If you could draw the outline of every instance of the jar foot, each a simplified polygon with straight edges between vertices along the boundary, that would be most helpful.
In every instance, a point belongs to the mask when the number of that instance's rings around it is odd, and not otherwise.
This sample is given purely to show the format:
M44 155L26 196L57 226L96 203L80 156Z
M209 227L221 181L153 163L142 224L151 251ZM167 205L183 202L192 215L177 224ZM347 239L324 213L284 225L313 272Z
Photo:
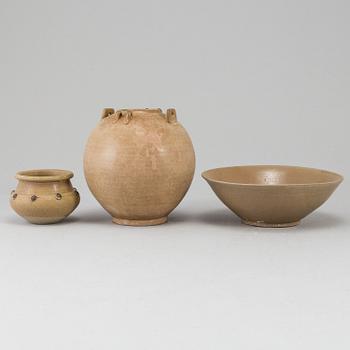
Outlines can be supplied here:
M167 216L159 218L146 220L138 220L128 219L114 218L112 219L113 223L120 224L118 225L135 226L148 226L159 225L167 222Z

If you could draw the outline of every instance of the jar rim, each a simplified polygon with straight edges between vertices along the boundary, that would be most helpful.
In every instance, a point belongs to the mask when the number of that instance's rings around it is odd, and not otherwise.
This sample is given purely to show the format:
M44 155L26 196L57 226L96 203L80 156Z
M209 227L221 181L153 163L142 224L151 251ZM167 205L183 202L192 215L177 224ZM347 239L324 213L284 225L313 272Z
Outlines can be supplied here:
M52 169L31 169L33 170L28 170L20 171L16 173L16 179L19 180L35 182L45 182L62 181L67 180L73 177L74 176L73 172L69 171L70 170Z
M163 113L161 108L123 108L121 109L117 109L116 112L117 113L129 112L133 114L134 115L141 114L139 115L148 114L161 114Z

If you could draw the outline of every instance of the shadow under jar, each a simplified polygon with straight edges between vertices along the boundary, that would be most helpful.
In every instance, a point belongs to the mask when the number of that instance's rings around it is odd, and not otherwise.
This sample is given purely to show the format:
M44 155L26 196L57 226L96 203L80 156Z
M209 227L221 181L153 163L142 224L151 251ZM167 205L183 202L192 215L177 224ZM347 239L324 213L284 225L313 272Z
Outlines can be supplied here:
M17 214L34 224L51 224L61 221L71 213L78 205L80 201L79 193L73 188L70 180L73 176L72 171L53 169L39 169L35 170L20 171L16 175L16 179L19 181L16 189L11 192L10 204Z

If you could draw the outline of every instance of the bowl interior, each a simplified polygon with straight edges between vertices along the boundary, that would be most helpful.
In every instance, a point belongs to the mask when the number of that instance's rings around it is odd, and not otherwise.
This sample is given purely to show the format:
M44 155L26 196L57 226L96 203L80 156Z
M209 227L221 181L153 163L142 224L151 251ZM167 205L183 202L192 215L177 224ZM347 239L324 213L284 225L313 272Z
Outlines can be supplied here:
M323 170L311 168L293 166L271 165L254 165L250 166L237 166L212 169L204 172L202 175L206 180L216 182L247 185L295 185L312 184L335 183L342 181L342 176L335 173Z

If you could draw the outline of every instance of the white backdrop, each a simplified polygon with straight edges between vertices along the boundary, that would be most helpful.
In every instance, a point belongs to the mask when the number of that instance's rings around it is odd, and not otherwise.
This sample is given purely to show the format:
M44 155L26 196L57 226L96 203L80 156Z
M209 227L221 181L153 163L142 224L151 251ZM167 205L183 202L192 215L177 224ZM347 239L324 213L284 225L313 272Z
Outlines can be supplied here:
M349 196L349 113L350 71L349 24L350 4L346 1L272 1L38 1L0 0L0 30L1 160L0 293L0 347L6 349L129 349L233 349L310 349L349 348L348 326L350 321ZM112 225L107 216L87 190L82 171L82 157L86 139L98 121L103 107L175 107L180 121L191 135L197 155L197 167L194 182L187 196L166 225L155 228L135 229ZM336 171L345 176L345 181L329 201L298 228L285 230L261 230L243 226L214 196L199 174L205 169L228 165L258 163L304 165ZM18 170L49 167L69 169L75 173L74 184L81 191L82 203L70 220L60 225L41 227L27 225L10 210L6 197L17 184L13 177Z

